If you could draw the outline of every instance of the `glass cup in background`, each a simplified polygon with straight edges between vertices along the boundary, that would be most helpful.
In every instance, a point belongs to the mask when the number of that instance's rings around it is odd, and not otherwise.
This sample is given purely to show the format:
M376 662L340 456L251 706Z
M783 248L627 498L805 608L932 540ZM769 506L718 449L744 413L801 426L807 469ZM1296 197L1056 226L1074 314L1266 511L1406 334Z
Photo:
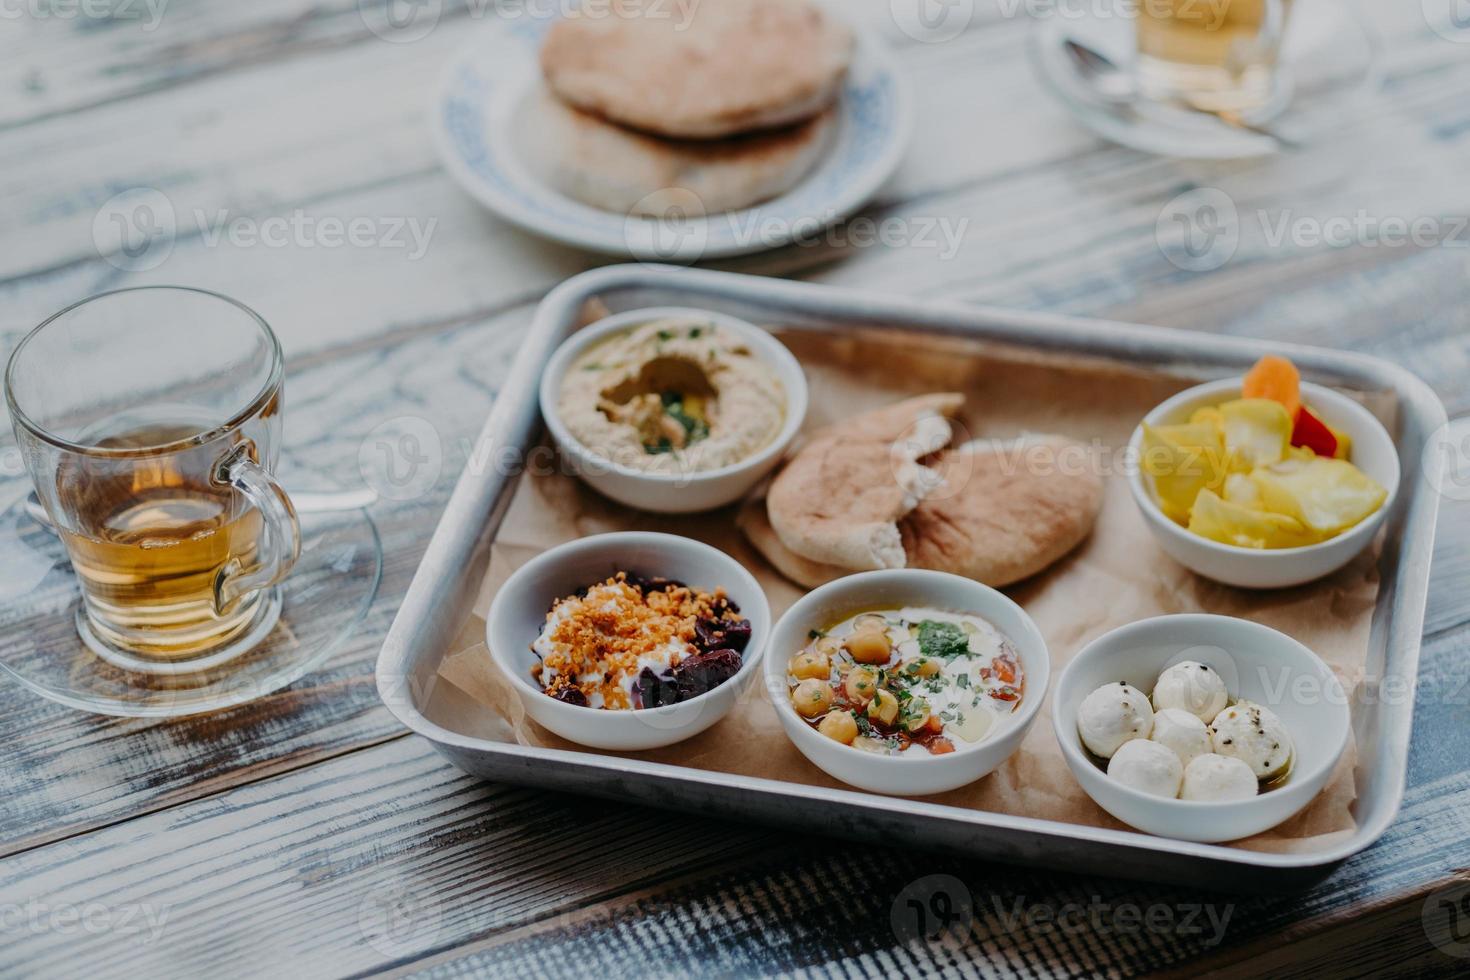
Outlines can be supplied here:
M1278 65L1282 39L1292 0L1137 0L1137 53L1135 68L1140 94L1155 100L1183 102L1203 110L1222 113L1249 113L1278 103L1281 84Z
M279 584L300 554L300 532L290 500L272 475L280 446L283 362L279 344L266 323L250 309L216 293L180 287L146 287L103 294L74 305L45 321L19 342L5 372L5 391L15 433L41 503L66 546L83 594L77 629L91 650L120 667L154 673L175 673L213 666L244 653L269 633L280 613Z

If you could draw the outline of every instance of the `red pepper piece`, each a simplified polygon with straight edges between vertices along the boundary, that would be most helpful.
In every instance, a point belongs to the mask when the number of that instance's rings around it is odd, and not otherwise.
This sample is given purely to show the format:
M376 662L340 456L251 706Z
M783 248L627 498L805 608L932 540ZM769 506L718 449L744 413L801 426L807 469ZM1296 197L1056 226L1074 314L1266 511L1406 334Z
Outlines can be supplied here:
M1002 683L1011 684L1016 680L1016 662L1006 654L1002 654L992 659L995 675Z
M1307 447L1319 456L1327 458L1335 457L1338 440L1325 423L1304 406L1298 410L1290 443L1296 447Z

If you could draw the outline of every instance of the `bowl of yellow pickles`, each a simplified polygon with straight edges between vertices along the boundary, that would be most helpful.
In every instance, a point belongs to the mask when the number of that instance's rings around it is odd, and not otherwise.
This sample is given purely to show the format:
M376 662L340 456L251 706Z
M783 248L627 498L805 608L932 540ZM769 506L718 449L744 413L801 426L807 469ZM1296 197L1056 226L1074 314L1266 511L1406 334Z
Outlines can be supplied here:
M1325 387L1302 382L1295 366L1286 358L1268 354L1243 377L1208 383L1183 391L1151 411L1131 438L1131 453L1138 463L1131 476L1132 493L1151 531L1166 553L1198 574L1226 584L1250 588L1280 588L1312 581L1340 569L1370 544L1392 506L1401 479L1397 450L1384 425L1359 402Z

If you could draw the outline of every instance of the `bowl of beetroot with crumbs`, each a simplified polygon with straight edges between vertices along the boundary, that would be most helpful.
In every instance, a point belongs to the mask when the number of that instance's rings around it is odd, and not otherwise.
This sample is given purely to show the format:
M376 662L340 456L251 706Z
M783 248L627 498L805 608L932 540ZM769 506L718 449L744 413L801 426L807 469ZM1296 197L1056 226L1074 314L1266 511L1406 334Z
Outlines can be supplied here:
M589 747L613 750L653 749L676 743L708 729L728 713L756 675L770 628L770 610L764 594L748 571L728 555L700 542L668 534L629 532L583 538L547 551L518 569L497 592L487 619L487 643L496 664L508 675L527 714L537 723L566 739Z

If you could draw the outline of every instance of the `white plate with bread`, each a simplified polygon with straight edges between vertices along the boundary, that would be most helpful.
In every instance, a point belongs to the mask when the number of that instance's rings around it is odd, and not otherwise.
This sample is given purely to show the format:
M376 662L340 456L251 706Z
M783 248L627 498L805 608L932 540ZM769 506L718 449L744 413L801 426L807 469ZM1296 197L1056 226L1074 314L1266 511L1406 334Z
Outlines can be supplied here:
M524 16L487 29L448 64L433 109L433 130L447 170L464 189L494 213L529 232L590 251L654 261L688 262L767 250L796 241L811 241L869 201L896 170L906 149L912 119L908 91L883 42L841 20L840 9L803 0L737 0L717 5L651 5L647 17L629 17L597 4L570 18Z

